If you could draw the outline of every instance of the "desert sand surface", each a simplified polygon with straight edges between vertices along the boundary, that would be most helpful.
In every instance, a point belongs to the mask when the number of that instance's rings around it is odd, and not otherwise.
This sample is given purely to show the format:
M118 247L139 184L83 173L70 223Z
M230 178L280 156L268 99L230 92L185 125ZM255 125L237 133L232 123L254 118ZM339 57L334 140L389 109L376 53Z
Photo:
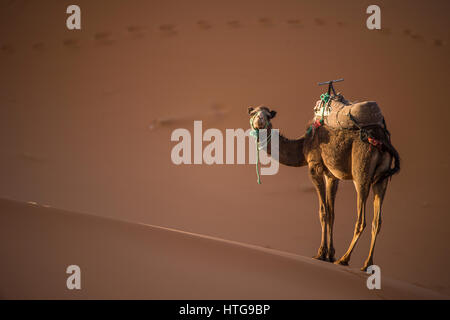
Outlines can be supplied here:
M0 221L1 287L0 296L5 299L320 299L443 299L448 298L428 290L383 277L380 290L368 290L366 286L366 275L358 271L275 250L154 226L136 224L2 199L0 203ZM81 272L81 290L68 290L66 286L66 263L79 265Z
M254 165L174 165L170 159L172 131L177 128L193 129L193 120L203 120L203 128L248 128L247 106L265 104L279 112L272 124L288 137L300 137L313 114L313 106L324 89L316 82L344 78L336 87L349 101L375 100L382 109L395 146L402 159L402 170L389 184L383 207L383 224L377 243L374 262L381 267L383 275L443 294L450 295L450 252L447 239L450 220L447 197L450 157L448 146L448 87L450 24L448 17L450 1L378 1L382 11L382 30L370 31L365 26L369 1L220 1L77 1L82 11L82 31L68 31L65 26L67 2L63 1L0 1L0 198L29 202L75 212L164 227L231 240L308 257L315 255L320 242L317 198L305 168L280 167L278 175L262 177L262 185L257 185ZM356 218L356 195L351 182L342 182L337 197L334 235L337 258L345 252L351 239ZM8 265L9 271L29 275L18 288L1 286L2 295L17 297L26 280L36 281L32 264L39 260L40 252L24 247L10 257L17 265ZM151 267L139 263L138 256L160 231L131 225L107 224L104 228L130 228L138 233L128 240L123 232L120 240L138 246L127 248L136 260L127 264L132 268ZM357 269L362 266L369 249L372 202L368 199L367 227L353 254L349 267ZM106 287L97 292L120 298L121 292L107 291L109 279L98 277ZM286 290L293 297L297 287L289 281L302 275L292 270ZM18 244L40 238L35 233L24 233ZM78 251L77 258L89 261L97 253ZM321 264L305 264L288 260L289 267L307 268ZM92 226L100 229L104 220L91 218ZM310 289L319 296L332 297L331 293ZM57 255L51 258L63 265L70 263ZM370 295L361 284L361 298ZM47 265L48 270L59 272L60 267ZM62 242L55 244L62 252L66 245ZM172 288L173 298L183 290ZM46 297L56 296L58 291L48 291ZM171 297L168 291L160 293L160 297ZM200 263L186 259L179 263ZM13 273L7 279L18 279Z

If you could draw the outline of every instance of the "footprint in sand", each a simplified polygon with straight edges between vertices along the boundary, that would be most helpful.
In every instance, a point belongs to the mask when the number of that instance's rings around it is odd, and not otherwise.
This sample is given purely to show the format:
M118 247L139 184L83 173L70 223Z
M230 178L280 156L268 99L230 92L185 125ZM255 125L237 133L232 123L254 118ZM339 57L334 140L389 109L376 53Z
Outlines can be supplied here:
M96 42L100 45L112 45L114 42L115 41L111 39L111 33L109 32L99 32L94 34L94 38Z
M42 42L37 42L32 45L32 49L40 52L44 51L45 47L45 44Z
M74 38L70 38L63 40L63 45L66 47L73 49L79 48L79 40Z
M182 123L187 123L188 119L181 117L176 118L174 117L159 117L161 118L154 119L149 126L150 131L151 130L155 130L157 128L162 127L166 127Z
M172 37L177 35L179 33L175 30L175 26L171 24L164 24L159 26L159 30L162 32L162 36L167 37Z
M291 27L295 27L299 28L302 27L301 20L299 19L290 19L286 21L287 25Z
M412 33L411 36L411 38L419 42L424 41L424 39L422 35L416 33Z
M272 27L274 25L272 20L271 19L267 17L263 17L258 20L259 24L265 27Z
M206 21L204 20L201 20L197 21L198 28L199 27L204 30L208 30L212 28L212 25Z
M235 20L230 20L232 21L228 21L227 24L229 26L233 28L241 28L242 26L240 22L241 21Z
M315 17L314 22L317 26L325 26L325 24L326 24L324 20L320 18L316 18Z
M312 186L307 185L304 185L300 186L300 191L304 193L313 193L317 190Z
M390 35L392 34L392 30L389 28L382 28L376 31L380 32L383 35Z
M433 41L433 45L439 47L441 47L445 44L443 40L439 39L434 39Z
M161 127L166 127L185 126L193 123L194 120L202 119L203 120L222 120L227 114L230 111L221 104L213 104L207 112L182 116L165 117L161 117L153 120L149 126L149 130L154 130Z
M46 160L44 156L38 155L31 153L27 152L23 152L19 154L20 158L22 158L22 159L30 162L39 163L45 162L45 160Z
M424 37L421 35L417 33L416 33L410 29L404 29L403 31L403 35L410 37L410 38L419 42L421 42L425 41Z
M211 116L218 118L222 116L225 116L229 111L223 104L219 103L213 103L210 108L210 113L209 111L208 115Z
M409 29L404 29L403 32L404 35L409 36L411 35L412 31Z
M135 25L131 25L127 27L127 29L128 33L134 38L140 38L144 37L145 32L145 28L141 26Z
M15 52L14 48L11 45L7 44L3 44L5 45L0 45L0 51L8 54L11 54Z

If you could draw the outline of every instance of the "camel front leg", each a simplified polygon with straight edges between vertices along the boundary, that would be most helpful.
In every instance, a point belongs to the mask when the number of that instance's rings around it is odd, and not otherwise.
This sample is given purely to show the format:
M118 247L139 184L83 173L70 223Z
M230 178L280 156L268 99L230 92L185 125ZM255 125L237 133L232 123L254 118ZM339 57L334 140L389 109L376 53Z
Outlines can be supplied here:
M352 240L346 253L339 260L334 263L342 265L347 265L351 257L352 252L363 231L365 227L365 206L368 194L370 187L371 186L367 184L363 185L354 183L356 187L357 193L357 220L355 225L354 234Z
M360 269L365 272L369 266L373 264L373 257L376 240L377 236L380 231L381 227L381 209L388 182L388 179L384 179L384 180L373 185L374 201L374 216L372 224L371 241L370 249L368 257L364 264L364 266Z
M324 180L323 175L316 165L310 165L310 176L313 183L316 189L318 197L319 203L319 217L321 225L322 236L321 237L321 243L316 256L313 257L313 258L326 261L328 254L327 238L328 220L328 209L326 205L326 188Z
M327 234L328 252L327 261L331 262L335 262L335 251L333 243L333 238L334 212L334 204L339 182L339 180L331 177L325 176L326 190L326 204L328 208L328 225Z
M321 225L321 243L317 253L313 258L319 260L327 261L328 254L327 237L327 225L328 223L326 213L326 207L324 203L323 204L321 200L319 200L319 217Z

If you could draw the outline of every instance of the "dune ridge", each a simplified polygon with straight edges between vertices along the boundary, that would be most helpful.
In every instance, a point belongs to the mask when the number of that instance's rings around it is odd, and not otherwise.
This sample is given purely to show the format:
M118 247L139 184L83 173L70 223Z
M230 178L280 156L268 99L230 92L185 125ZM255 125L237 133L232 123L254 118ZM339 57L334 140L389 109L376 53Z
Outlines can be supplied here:
M395 146L403 159L401 173L391 180L383 207L383 226L377 241L375 263L382 266L383 275L450 295L450 256L447 243L449 214L446 199L446 178L450 172L447 128L438 120L450 117L446 96L449 61L449 1L380 1L382 12L382 30L368 30L365 24L367 3L359 1L230 1L214 2L203 0L183 2L171 0L135 1L116 0L78 1L82 12L82 31L67 30L65 22L67 3L53 0L44 2L6 1L0 4L0 146L0 196L106 217L170 227L280 250L308 257L316 253L320 239L317 198L306 169L281 166L278 174L265 178L262 185L256 185L254 165L174 165L171 160L171 131L179 127L192 131L193 120L203 120L203 129L249 128L247 106L265 104L278 112L273 125L289 138L301 137L313 115L314 103L325 89L316 82L340 78L346 79L335 88L351 100L375 100L383 110ZM32 267L20 268L44 256L61 256L60 266L35 263L35 268L52 268L58 276L57 285L64 282L66 274L62 271L72 256L91 265L98 257L81 252L100 239L89 226L91 240L80 243L54 233L67 227L55 224L55 230L46 230L48 247L57 253L47 252L46 246L31 246L43 240L33 231L24 233L33 237L9 243L4 271L13 275L9 281L32 278ZM356 207L355 191L352 182L342 182L337 196L334 240L337 259L345 253L354 231ZM368 254L373 207L370 199L367 204L367 226L352 256L351 267L360 268ZM121 235L131 248L149 241L149 228L144 229L141 241L130 241L127 232L111 233L110 238ZM78 251L69 255L66 248L52 248L54 239L63 240ZM62 296L58 290L42 295L43 287L27 296ZM115 256L111 251L103 258L113 261L127 257L126 251ZM114 296L109 292L94 291L79 296ZM137 266L145 262L137 251L130 258ZM127 296L155 296L142 289L137 294L127 290ZM174 288L170 294L186 297L192 293ZM10 296L25 296L22 290L15 293L6 286ZM22 280L16 288L29 288ZM86 272L86 278L98 271ZM140 249L152 248L151 243Z
M315 299L320 298L343 299L445 299L447 297L413 285L383 277L381 290L367 290L366 285L366 274L355 270L336 266L297 255L280 251L159 226L131 223L119 220L71 212L29 203L0 199L1 257L0 296L9 299L107 299L111 298L130 299L136 298L143 299ZM81 267L82 290L67 290L65 268L73 263Z

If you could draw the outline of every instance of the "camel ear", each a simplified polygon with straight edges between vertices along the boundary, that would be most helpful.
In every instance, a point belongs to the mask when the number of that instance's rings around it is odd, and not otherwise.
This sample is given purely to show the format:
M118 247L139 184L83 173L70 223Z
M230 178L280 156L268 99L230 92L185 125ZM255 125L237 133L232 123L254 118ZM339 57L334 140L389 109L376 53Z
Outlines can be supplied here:
M274 118L275 117L277 112L273 110L269 112L271 113L270 114L271 118Z
M249 108L248 106L248 114L251 114L253 112L254 108L250 106Z

